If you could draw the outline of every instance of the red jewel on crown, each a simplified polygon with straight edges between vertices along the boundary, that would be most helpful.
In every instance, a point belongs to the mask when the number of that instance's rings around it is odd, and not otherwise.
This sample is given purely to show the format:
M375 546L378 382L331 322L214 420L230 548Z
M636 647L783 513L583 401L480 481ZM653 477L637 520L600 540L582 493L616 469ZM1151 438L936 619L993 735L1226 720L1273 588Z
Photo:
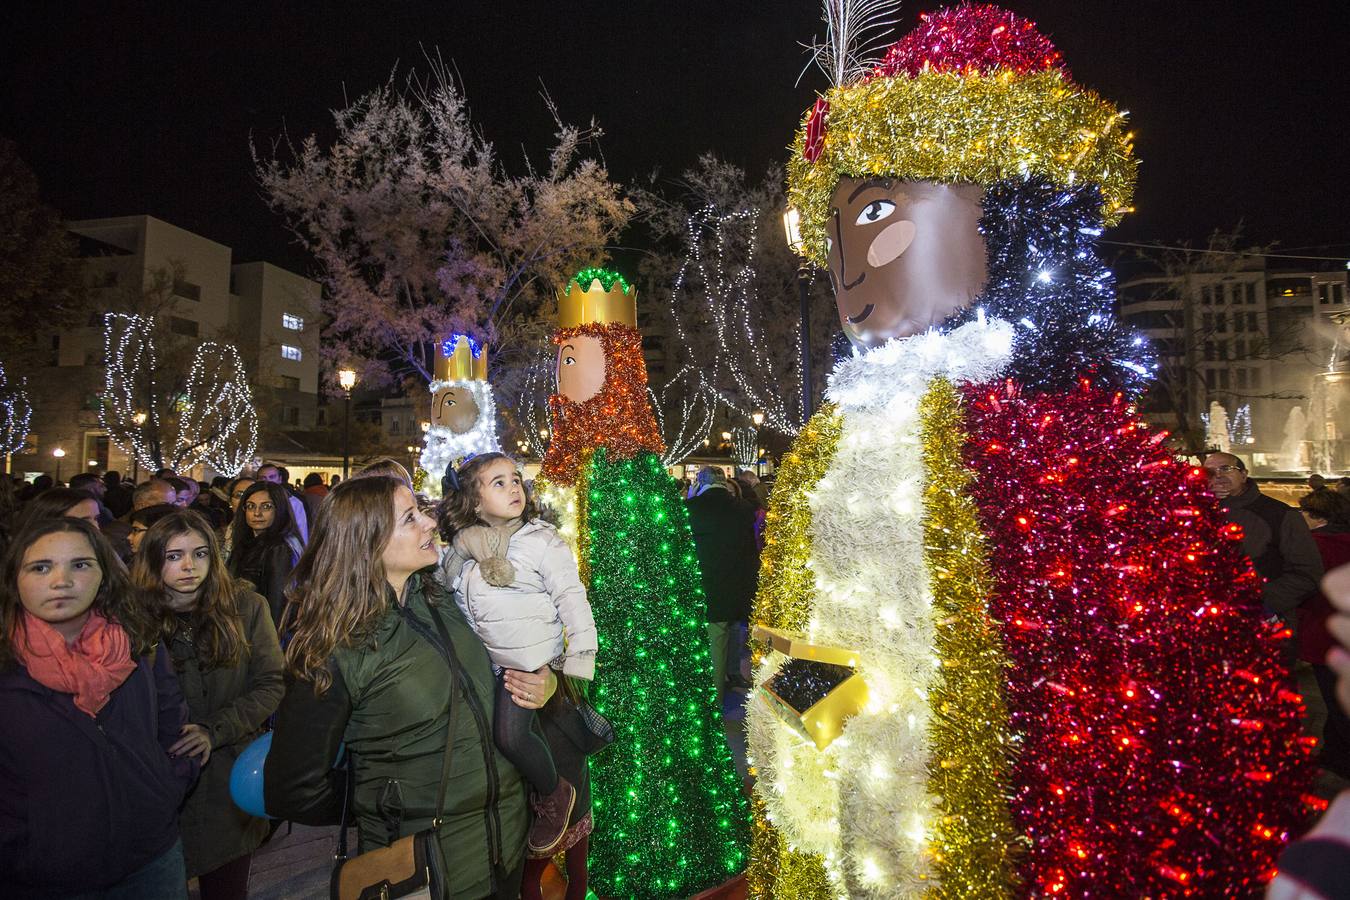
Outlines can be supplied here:
M806 134L802 154L807 161L814 163L820 156L823 151L830 104L825 98L818 98L815 104L807 124Z

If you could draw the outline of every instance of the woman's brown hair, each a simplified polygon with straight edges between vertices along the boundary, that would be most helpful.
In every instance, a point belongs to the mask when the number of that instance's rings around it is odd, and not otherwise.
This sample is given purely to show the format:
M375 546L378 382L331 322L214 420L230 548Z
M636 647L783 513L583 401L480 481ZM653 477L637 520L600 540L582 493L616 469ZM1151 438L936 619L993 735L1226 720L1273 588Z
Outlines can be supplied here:
M0 670L7 668L15 661L14 642L16 631L24 625L23 608L18 589L18 575L27 550L41 538L54 533L79 533L88 540L101 572L100 585L91 609L121 625L129 636L133 658L151 651L160 639L158 612L144 606L129 585L126 569L104 536L86 520L63 517L31 521L15 534L0 566Z
M511 457L499 452L489 452L474 456L460 466L456 473L457 486L446 494L439 507L437 517L438 528L443 540L450 541L456 532L468 527L487 524L478 513L482 487L480 480L483 470L490 464L503 460L510 462L519 472L519 467ZM541 515L531 492L524 487L522 478L522 486L525 492L525 501L522 513L522 521L528 522Z
M147 530L133 562L130 580L144 607L159 612L162 634L167 638L179 628L178 618L168 605L168 591L162 576L168 544L173 538L186 534L197 533L208 549L209 565L193 614L198 628L195 642L199 662L204 669L230 667L239 663L250 651L238 602L239 585L226 568L214 531L200 514L191 510L178 510L159 519Z
M344 481L331 491L317 514L306 549L293 573L293 585L286 593L291 605L287 616L295 628L286 651L288 669L296 678L313 682L317 693L325 692L332 682L327 663L336 648L358 646L369 641L392 599L382 558L394 530L394 498L398 490L408 488L401 479L391 476L362 476Z

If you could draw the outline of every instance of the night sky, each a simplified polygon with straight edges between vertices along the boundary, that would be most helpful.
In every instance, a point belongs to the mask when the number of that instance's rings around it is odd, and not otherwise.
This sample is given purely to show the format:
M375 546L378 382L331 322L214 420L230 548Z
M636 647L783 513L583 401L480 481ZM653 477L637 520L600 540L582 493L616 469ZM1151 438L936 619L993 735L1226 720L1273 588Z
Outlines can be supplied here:
M625 181L659 169L673 175L708 149L756 171L783 155L798 120L824 79L814 68L794 87L807 56L797 44L822 31L819 5L806 0L725 0L658 3L641 0L558 0L459 2L435 3L8 3L0 18L0 134L15 140L42 183L45 198L69 218L149 213L236 248L236 261L262 258L305 270L308 260L259 197L248 154L250 134L264 147L287 130L294 138L330 132L330 108L383 82L396 64L406 69L435 47L461 74L476 119L512 167L526 146L543 160L552 124L537 93L545 86L570 122L595 118L606 133L601 148L614 176ZM1211 230L1244 221L1251 240L1278 241L1287 252L1350 254L1346 155L1350 147L1350 3L1322 2L1037 0L1007 4L1032 19L1057 43L1076 79L1131 112L1142 166L1136 214L1107 237L1130 241L1202 240ZM902 30L937 3L909 2L902 9Z

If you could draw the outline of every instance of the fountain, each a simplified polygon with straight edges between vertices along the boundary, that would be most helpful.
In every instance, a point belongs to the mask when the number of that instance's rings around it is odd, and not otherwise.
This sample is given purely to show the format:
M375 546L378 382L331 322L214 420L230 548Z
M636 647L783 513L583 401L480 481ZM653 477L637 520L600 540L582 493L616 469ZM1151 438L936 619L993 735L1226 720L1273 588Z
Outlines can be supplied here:
M1284 427L1284 436L1279 455L1281 470L1303 472L1307 467L1305 456L1305 440L1308 424L1307 416L1301 406L1294 406L1290 411Z

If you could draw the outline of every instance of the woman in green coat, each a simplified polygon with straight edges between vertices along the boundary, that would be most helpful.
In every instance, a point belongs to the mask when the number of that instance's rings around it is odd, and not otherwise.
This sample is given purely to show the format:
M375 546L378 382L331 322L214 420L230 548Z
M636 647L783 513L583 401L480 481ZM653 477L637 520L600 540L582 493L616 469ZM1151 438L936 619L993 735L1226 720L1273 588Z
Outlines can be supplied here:
M485 648L430 572L439 561L434 522L422 514L404 481L376 475L343 482L326 499L295 574L292 592L294 630L287 651L287 683L264 772L264 800L269 814L315 825L335 824L341 816L344 779L333 766L342 743L350 757L352 812L359 834L358 853L378 848L432 826L447 743L452 745L445 805L436 836L448 882L445 899L518 898L529 822L524 781L493 744L492 727L494 680ZM517 705L538 710L552 694L557 682L546 667L534 673L512 673L507 684ZM454 735L449 734L451 704L459 704ZM451 666L461 689L452 698Z
M156 521L143 538L133 563L132 580L147 607L162 610L164 634L190 714L172 754L198 757L203 772L179 814L188 878L199 877L201 900L242 900L246 897L251 856L270 831L268 821L244 814L231 800L229 784L233 763L275 710L283 694L283 661L266 600L227 574L211 524L195 511L179 510Z

